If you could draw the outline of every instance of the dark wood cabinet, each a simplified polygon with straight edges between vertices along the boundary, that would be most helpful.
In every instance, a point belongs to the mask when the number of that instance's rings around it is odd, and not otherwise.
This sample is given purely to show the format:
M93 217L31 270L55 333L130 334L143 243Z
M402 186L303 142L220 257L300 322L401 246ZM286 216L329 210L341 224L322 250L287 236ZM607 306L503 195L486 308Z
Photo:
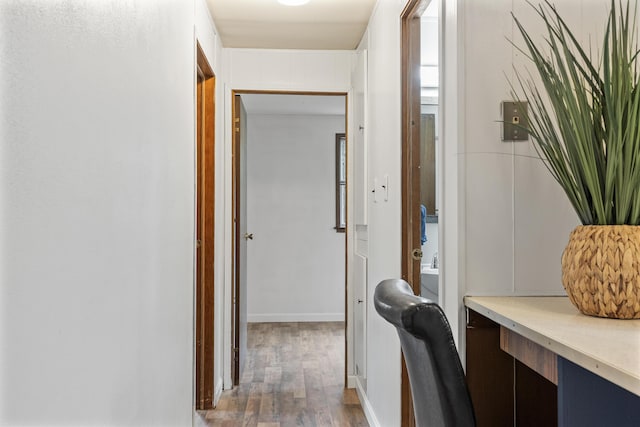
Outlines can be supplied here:
M500 340L500 325L470 309L469 311L466 333L466 369L467 380L475 412L478 427L505 427L509 426L526 427L557 427L557 386L501 349Z

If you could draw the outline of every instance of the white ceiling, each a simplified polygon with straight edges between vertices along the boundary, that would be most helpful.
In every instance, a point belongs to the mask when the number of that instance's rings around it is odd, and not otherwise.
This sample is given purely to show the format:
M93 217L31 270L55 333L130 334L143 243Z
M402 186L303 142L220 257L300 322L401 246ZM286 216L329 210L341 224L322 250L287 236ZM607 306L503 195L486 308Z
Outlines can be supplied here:
M246 110L248 114L274 114L297 115L345 115L345 96L299 95L273 94L242 94L241 97Z
M216 25L224 47L233 48L311 49L348 50L356 48L365 30L376 0L312 0L303 6L283 6L275 0L207 0L208 6Z

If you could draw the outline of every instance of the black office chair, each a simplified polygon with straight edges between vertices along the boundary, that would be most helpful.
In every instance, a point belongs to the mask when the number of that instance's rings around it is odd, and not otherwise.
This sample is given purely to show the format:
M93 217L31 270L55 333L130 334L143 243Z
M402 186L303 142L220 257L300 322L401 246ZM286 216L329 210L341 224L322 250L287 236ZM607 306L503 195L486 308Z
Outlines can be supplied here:
M400 279L389 279L379 283L375 290L374 301L377 312L385 319L396 327L407 366L414 405L414 410L417 427L460 427L475 426L475 417L464 374L448 321L441 307L430 300L415 295L407 282Z

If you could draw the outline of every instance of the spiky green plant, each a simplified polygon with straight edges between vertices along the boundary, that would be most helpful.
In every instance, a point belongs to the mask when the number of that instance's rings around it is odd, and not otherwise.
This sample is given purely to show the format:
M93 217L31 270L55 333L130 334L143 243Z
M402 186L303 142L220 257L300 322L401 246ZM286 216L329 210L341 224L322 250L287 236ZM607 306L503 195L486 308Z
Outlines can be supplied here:
M516 71L516 85L511 85L515 97L529 102L528 129L537 152L553 176L563 188L583 224L611 225L616 224L640 225L640 98L635 13L631 13L628 2L625 6L612 0L600 59L594 61L585 51L553 5L546 0L537 7L532 5L546 26L546 35L541 45L536 44L517 18L512 16L526 44L521 50L533 63L541 79L546 97L529 78Z

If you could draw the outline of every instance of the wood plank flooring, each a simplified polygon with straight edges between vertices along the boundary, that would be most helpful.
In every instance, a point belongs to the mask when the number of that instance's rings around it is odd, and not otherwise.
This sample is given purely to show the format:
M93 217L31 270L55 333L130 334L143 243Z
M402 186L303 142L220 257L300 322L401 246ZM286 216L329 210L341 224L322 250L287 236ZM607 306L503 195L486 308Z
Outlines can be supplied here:
M296 426L315 427L345 427L368 426L355 390L344 388L344 323L340 322L298 323L250 323L248 333L248 353L239 385L232 390L224 391L215 410L207 411L205 417L209 426L224 427L292 427Z

